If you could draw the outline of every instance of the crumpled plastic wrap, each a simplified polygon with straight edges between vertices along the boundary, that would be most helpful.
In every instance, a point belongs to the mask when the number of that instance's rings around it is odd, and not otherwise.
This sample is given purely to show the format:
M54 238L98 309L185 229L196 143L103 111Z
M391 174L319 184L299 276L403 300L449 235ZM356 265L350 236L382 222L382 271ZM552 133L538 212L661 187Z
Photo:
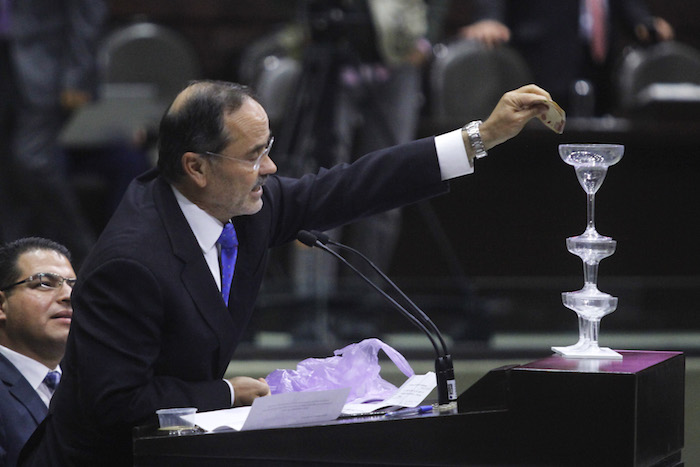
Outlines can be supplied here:
M383 351L407 378L415 373L405 358L392 347L376 338L370 338L334 351L334 356L325 358L308 358L298 363L296 370L278 369L270 373L266 378L272 394L301 391L318 391L351 387L347 403L359 403L375 400L383 400L389 397L396 391L397 387L380 377L379 350Z

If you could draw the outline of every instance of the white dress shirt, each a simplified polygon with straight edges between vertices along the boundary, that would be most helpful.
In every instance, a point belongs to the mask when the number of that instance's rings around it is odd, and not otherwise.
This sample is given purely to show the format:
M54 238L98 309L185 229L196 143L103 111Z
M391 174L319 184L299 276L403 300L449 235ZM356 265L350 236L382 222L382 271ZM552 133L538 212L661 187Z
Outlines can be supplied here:
M442 180L449 180L461 176L470 174L474 172L474 168L469 162L466 149L462 135L462 130L461 128L435 137L435 144L440 167Z

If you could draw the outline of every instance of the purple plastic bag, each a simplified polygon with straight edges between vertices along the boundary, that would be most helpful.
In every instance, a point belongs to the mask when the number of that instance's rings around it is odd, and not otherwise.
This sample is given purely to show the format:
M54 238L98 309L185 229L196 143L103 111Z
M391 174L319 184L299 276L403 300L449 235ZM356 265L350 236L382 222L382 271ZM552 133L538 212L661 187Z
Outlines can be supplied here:
M334 356L325 358L309 358L298 363L296 370L277 369L265 377L272 394L301 391L317 391L351 387L347 403L360 403L372 400L383 400L389 397L396 391L397 387L383 379L380 375L381 368L378 359L378 350L382 350L407 377L413 376L414 372L404 357L390 346L375 338L370 338L334 351Z

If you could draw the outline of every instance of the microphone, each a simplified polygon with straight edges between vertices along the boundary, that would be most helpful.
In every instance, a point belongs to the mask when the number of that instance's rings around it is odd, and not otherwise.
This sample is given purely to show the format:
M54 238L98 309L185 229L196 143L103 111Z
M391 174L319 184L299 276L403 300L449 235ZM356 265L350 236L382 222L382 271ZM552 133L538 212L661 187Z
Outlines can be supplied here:
M317 231L312 231L311 235L316 236L318 241L324 244L330 244L355 254L363 260L389 284L409 305L416 315L418 315L424 324L430 328L440 341L442 348L442 354L438 351L435 365L436 369L436 375L438 382L438 399L440 404L447 403L457 398L452 357L449 355L445 341L439 330L432 320L382 271L368 258L358 250L333 240L325 233Z
M452 357L448 354L446 343L438 328L428 316L411 300L405 294L399 287L370 260L357 250L332 240L324 233L316 231L311 232L303 230L298 232L297 239L309 247L318 247L334 256L350 268L368 284L384 297L390 304L426 334L434 348L436 355L435 367L436 371L438 400L439 406L444 406L457 400L456 385ZM325 245L329 244L356 254L368 264L407 302L416 315L407 310L349 262L342 256ZM439 338L441 349L437 344L433 333Z
M297 233L297 239L302 243L310 247L318 247L327 252L335 257L351 269L363 279L368 284L378 292L386 300L401 313L428 336L437 354L439 354L439 350L435 339L425 325L421 322L394 299L375 284L354 266L343 257L323 244L310 232L303 230Z
M448 355L447 348L444 338L435 324L390 278L372 261L359 251L351 247L335 241L331 239L327 234L315 230L310 233L318 239L323 245L330 244L337 247L355 254L363 260L391 286L409 305L414 312L420 317L421 321L433 331L440 341L443 351L443 355Z

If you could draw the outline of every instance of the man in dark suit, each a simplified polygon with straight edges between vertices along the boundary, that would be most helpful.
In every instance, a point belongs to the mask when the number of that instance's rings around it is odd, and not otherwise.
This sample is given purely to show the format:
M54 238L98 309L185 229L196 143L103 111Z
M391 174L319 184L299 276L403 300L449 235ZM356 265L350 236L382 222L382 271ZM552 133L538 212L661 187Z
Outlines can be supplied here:
M486 123L372 153L350 165L340 165L295 179L274 175L277 169L269 154L272 141L267 114L245 87L230 83L205 81L193 83L178 95L161 122L158 167L135 180L84 265L74 296L75 315L63 363L64 377L45 421L27 444L25 465L131 466L131 435L133 426L154 421L157 408L194 406L203 411L251 404L254 399L270 393L265 380L242 376L224 380L224 374L249 320L262 280L270 248L294 240L299 229L329 229L371 214L446 192L449 178L473 172L474 158L486 155L484 151L516 135L528 121L546 111L549 94L533 84L505 94ZM231 221L237 235L238 249L232 283L222 281L217 240Z
M49 402L53 394L56 377L53 372L60 372L59 363L64 353L72 312L70 296L75 275L70 262L70 254L66 248L47 239L29 237L0 246L0 467L14 467L23 445L46 415Z
M620 50L615 47L624 32L642 42L672 39L674 34L672 27L662 18L653 17L642 0L475 0L475 22L459 31L463 38L478 40L490 47L509 42L526 59L532 70L535 80L551 92L555 100L573 115L579 110L568 105L576 80L586 80L595 86L591 96L595 96L595 114L601 115L611 110L613 94L612 71ZM600 44L595 39L596 31L601 31Z
M69 248L78 264L84 259L93 243L95 236L81 212L77 198L67 181L66 157L58 143L58 136L69 114L94 96L96 81L96 49L107 13L105 0L78 0L64 1L26 0L20 1L0 0L0 118L0 216L14 220L0 224L0 241L7 241L30 235L40 235L60 242Z

